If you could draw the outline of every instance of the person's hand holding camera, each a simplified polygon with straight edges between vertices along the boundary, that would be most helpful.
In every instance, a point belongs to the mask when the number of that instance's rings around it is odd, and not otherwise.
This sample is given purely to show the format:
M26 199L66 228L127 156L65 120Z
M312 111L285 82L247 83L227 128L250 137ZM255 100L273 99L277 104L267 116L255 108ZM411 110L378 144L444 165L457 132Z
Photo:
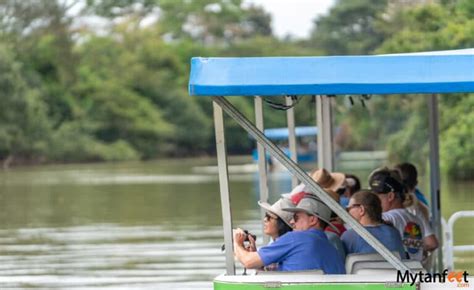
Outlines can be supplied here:
M250 233L246 230L242 230L241 228L238 228L234 230L234 247L236 246L240 246L244 248L247 251L255 252L256 250L256 236ZM245 245L245 242L248 242L248 245Z
M253 235L249 234L247 240L248 238L249 243L248 244L245 248L247 251L252 252L256 252L257 248L256 250L256 242Z
M240 228L236 228L238 229L234 229L234 244L240 246L244 246L244 241L246 240L247 236L247 234Z

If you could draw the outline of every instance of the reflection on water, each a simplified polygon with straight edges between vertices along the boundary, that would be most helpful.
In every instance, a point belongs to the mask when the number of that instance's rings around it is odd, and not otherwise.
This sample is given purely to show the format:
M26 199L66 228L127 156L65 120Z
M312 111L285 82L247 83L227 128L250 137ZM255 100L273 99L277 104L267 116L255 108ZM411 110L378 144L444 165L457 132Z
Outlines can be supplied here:
M189 227L169 228L157 226L122 226L105 224L101 225L80 226L61 228L30 228L0 231L1 254L0 259L0 279L2 287L22 286L61 287L67 288L76 286L99 287L155 287L172 289L177 288L211 288L210 280L220 272L223 261L219 248L222 233L220 227L201 228L198 232Z
M212 289L212 279L224 270L224 256L220 249L223 242L217 175L195 170L212 164L214 160L169 160L146 163L134 163L52 166L20 168L0 173L0 286L5 287L82 288L193 289ZM256 233L261 241L259 214L257 207L256 176L248 173L240 174L231 174L230 182L234 224ZM444 183L443 188L443 213L448 214L461 209L472 209L472 184ZM272 201L276 200L279 193L290 191L290 180L289 176L274 174L269 181ZM471 222L467 221L455 229L463 232L472 232ZM471 236L459 236L456 241L474 242ZM462 266L472 270L472 258Z

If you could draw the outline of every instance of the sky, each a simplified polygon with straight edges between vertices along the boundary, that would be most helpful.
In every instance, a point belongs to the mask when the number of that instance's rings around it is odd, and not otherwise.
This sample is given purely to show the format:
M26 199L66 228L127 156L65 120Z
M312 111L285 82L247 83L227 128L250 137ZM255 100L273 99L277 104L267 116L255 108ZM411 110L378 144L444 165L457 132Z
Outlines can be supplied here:
M279 37L284 37L289 34L297 38L304 38L308 36L313 26L313 21L318 15L326 14L331 7L335 2L335 0L246 0L245 2L257 4L264 7L264 9L272 15L272 24L273 32Z

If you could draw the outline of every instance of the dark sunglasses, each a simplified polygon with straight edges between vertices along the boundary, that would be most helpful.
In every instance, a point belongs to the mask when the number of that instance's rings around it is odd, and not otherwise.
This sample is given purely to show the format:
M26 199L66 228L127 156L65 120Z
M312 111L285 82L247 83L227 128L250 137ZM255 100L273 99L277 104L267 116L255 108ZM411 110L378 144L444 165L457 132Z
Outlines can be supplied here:
M299 220L299 216L295 213L293 217L294 222L297 222ZM310 216L306 213L303 213L303 215L308 216Z
M270 221L272 219L277 220L278 218L279 217L275 217L267 213L266 213L264 217L265 220Z

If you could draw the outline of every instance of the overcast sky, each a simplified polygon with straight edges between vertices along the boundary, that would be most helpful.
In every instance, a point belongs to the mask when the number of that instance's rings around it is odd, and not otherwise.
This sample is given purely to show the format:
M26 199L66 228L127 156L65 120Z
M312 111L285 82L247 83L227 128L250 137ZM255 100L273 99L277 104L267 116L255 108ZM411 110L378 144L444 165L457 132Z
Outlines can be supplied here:
M283 37L289 34L300 38L308 36L313 25L313 20L318 16L322 14L326 14L331 6L334 4L335 0L246 0L246 2L254 3L263 6L265 10L272 14L272 27L275 34L280 37Z

